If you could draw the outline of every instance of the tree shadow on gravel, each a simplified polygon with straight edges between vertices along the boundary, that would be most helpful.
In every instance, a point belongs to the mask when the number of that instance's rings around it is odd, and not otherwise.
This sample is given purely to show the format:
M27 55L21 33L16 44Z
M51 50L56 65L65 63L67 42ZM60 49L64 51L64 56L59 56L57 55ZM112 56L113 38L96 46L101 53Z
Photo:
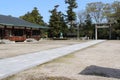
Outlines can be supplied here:
M98 76L111 78L115 78L120 79L120 69L116 69L110 68L101 67L93 65L86 67L83 71L78 74L85 75L89 75Z

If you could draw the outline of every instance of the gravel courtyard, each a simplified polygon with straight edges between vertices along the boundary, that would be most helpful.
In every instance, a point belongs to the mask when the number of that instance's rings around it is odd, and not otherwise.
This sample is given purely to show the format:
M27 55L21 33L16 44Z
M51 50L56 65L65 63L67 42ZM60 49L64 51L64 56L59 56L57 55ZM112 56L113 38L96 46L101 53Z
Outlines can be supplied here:
M102 43L101 44L95 45L91 47L75 52L74 53L60 58L52 61L48 63L43 64L33 68L19 73L15 75L5 79L3 80L119 80L120 78L120 45L120 41L106 41ZM47 76L48 77L52 77L52 79L42 79L41 76L43 77ZM53 77L62 77L62 79L53 79Z
M24 43L22 42L18 43L20 42L13 44L0 44L0 59L12 57L20 55L22 55L35 52L42 51L44 50L56 48L66 46L79 43L84 42L86 41L71 40L61 40L63 41L55 40L41 40L41 41L33 43L32 42Z

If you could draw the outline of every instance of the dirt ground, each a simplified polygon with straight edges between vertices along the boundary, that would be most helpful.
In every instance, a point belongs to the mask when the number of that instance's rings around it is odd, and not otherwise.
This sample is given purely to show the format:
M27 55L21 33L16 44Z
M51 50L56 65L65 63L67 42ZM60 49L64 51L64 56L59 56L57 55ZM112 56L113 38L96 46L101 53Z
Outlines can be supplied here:
M45 50L50 49L61 47L70 45L80 43L85 41L80 41L76 40L72 41L74 40L60 40L62 41L56 40L41 40L41 41L33 43L31 42L26 43L22 42L20 42L13 44L0 44L0 59L11 57L12 57L25 54L36 52Z
M82 50L75 52L74 53L60 58L44 64L25 71L19 73L4 80L68 80L66 79L64 78L69 78L72 80L120 80L120 41L105 41L105 42L98 44ZM41 76L49 76L54 77L58 76L59 77L65 77L63 78L65 79L41 79Z

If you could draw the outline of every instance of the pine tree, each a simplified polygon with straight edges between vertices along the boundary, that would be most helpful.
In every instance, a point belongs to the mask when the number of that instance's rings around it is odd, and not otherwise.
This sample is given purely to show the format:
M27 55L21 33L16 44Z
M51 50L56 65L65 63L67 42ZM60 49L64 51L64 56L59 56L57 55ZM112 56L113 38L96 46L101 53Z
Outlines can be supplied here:
M64 35L67 31L65 30L67 30L67 26L65 22L64 21L64 16L63 18L62 13L57 11L57 9L59 6L60 5L56 5L53 10L50 11L51 14L49 24L50 29L49 32L49 36L52 37L60 37L60 36L61 31Z
M68 27L66 23L64 14L60 12L59 14L60 16L60 20L61 26L60 30L63 34L64 38L67 34L68 32Z
M77 6L76 0L65 0L65 3L69 5L68 7L67 14L67 20L69 25L70 23L70 32L74 32L74 26L73 28L74 22L76 19L76 13L72 10L78 7Z
M35 8L31 11L33 12L28 12L24 15L19 17L21 18L32 23L38 24L41 25L45 25L44 20L43 22L43 18L40 14L36 7L33 7Z
M50 29L51 28L49 31L49 36L52 37L58 37L58 36L60 32L60 18L58 14L57 7L58 9L58 5L56 5L53 10L49 11L51 14L49 24Z
M88 13L86 16L85 25L84 32L85 30L85 35L90 38L93 38L94 29L94 25L93 27L91 17Z

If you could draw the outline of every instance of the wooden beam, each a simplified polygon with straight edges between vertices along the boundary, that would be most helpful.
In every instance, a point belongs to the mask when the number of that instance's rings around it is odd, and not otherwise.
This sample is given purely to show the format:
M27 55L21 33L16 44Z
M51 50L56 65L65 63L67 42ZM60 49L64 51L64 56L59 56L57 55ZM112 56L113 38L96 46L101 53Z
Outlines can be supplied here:
M4 26L4 33L3 31L4 35L3 33L3 38L5 38L7 33L6 30L7 26Z
M98 26L97 24L96 28L108 28L110 27L105 25L101 26Z

